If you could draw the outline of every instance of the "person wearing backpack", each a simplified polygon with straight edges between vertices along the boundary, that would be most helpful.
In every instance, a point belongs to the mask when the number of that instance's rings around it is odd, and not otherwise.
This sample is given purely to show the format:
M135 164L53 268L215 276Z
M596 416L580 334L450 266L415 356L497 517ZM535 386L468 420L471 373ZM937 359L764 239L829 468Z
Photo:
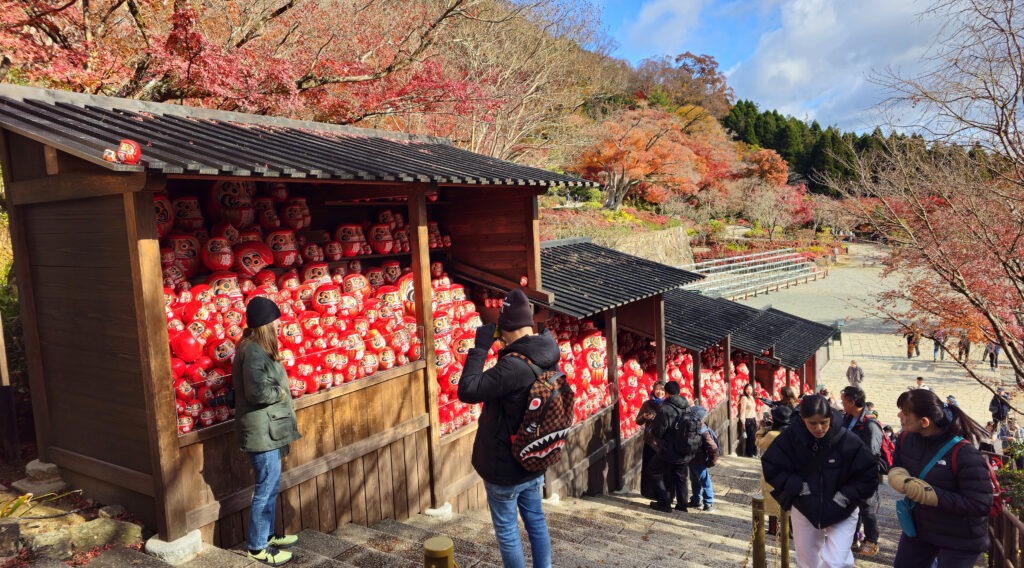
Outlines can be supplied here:
M657 500L650 503L650 508L664 512L672 513L672 494L666 486L670 485L676 497L676 510L683 512L688 511L686 502L688 463L696 455L700 439L699 431L700 427L699 422L694 423L694 417L688 400L680 395L680 385L675 381L669 381L666 385L666 398L660 407L652 429L654 437L661 441L658 451L651 465L651 473Z
M989 410L993 422L997 428L1006 420L1009 415L1010 408L1009 401L1009 395L1003 387L999 387L996 394L992 398L989 405Z
M882 453L884 438L882 427L878 421L866 411L866 396L863 390L856 386L847 386L841 392L841 402L844 412L844 427L858 437L878 463L878 480L887 471L889 465ZM879 504L877 483L874 492L867 498L858 504L859 510L858 526L862 525L864 537L861 543L855 536L852 547L854 552L866 556L875 556L878 551L879 533L877 516Z
M974 565L979 555L989 548L987 516L993 504L993 489L987 461L972 444L981 433L959 407L945 405L932 391L916 389L902 393L897 400L902 431L897 440L893 463L888 475L888 483L896 491L906 496L908 501L896 502L902 531L893 566L900 568L928 568L935 562L943 568L967 568Z
M809 568L853 567L854 559L850 546L856 529L858 504L877 490L878 480L877 461L859 439L842 426L840 417L820 395L809 395L801 400L798 419L781 432L762 457L762 468L765 479L773 488L772 495L783 510L790 510L798 567Z
M551 564L551 545L542 503L544 471L535 472L525 469L513 454L512 441L526 412L530 390L537 377L530 363L542 370L557 369L560 354L556 342L547 331L541 334L534 334L532 311L526 296L521 290L513 290L504 297L497 324L487 324L477 329L474 347L469 350L458 387L458 399L466 403L483 403L471 459L472 465L483 480L496 537L504 566L508 568L524 568L526 563L518 526L520 514L530 541L534 568L549 568ZM496 328L505 344L495 366L485 372L483 368L489 349L495 340Z
M692 407L692 411L701 423L700 433L701 439L700 446L695 456L688 464L691 489L691 497L686 506L691 507L697 507L706 512L713 511L714 492L710 476L709 469L717 464L720 452L717 434L704 423L707 413L707 408L698 405Z

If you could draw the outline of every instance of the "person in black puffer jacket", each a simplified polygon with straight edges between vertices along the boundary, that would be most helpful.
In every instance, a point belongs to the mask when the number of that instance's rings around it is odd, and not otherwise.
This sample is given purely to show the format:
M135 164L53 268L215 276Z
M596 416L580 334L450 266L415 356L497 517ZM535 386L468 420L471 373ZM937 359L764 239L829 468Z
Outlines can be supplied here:
M765 480L774 488L772 495L783 509L791 510L797 562L801 568L852 567L855 559L850 548L857 522L857 504L877 490L877 461L859 439L842 427L840 418L824 397L813 395L802 399L800 405L800 420L795 421L777 437L762 457L762 467Z
M916 389L902 393L897 401L903 432L897 441L891 469L888 474L889 485L915 502L912 513L918 536L913 538L902 533L894 563L897 568L928 568L936 561L943 568L967 568L973 566L980 553L988 549L987 514L992 504L993 490L985 458L971 445L979 434L977 425L956 406L944 404L932 391ZM939 459L922 480L917 478L920 472L954 435L966 439Z
M666 439L666 435L684 413L690 412L690 405L688 400L680 395L680 385L675 381L669 381L666 385L666 399L659 408L657 416L652 427L653 436L662 442L651 464L651 471L653 486L657 500L650 503L651 508L664 512L671 512L672 495L676 496L676 510L687 512L687 496L688 492L687 481L688 463L693 456L682 456L676 455L671 443Z
M548 331L538 334L533 331L533 314L526 296L521 290L512 290L505 297L498 317L497 330L506 346L499 353L498 364L485 372L483 368L488 350L495 340L496 328L493 323L477 328L474 347L469 350L458 387L458 399L466 403L484 403L473 448L471 463L483 480L496 536L504 567L523 568L525 561L518 524L520 515L530 540L534 568L551 568L551 548L549 535L541 502L544 472L532 472L523 468L512 453L512 437L518 430L525 414L529 392L537 376L527 362L511 354L522 354L541 370L557 369L560 353L557 344Z

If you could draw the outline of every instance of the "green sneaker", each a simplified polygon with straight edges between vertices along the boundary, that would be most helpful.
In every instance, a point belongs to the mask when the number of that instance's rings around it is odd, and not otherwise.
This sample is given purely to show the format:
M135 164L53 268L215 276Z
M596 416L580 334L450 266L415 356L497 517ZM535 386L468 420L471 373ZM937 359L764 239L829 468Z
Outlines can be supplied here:
M292 560L292 553L285 551L281 551L275 548L269 547L254 553L251 549L247 554L249 559L255 560L271 566L281 566Z
M298 535L289 535L271 535L267 545L279 548L285 548L294 545L298 540Z

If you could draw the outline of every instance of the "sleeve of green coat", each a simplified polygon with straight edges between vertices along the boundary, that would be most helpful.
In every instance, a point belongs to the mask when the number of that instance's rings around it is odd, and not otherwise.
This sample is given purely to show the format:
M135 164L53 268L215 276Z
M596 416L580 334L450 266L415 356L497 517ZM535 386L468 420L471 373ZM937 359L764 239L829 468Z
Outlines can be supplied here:
M242 377L245 383L244 390L247 400L253 404L272 404L283 399L281 389L269 375L266 368L267 358L249 355L244 357Z

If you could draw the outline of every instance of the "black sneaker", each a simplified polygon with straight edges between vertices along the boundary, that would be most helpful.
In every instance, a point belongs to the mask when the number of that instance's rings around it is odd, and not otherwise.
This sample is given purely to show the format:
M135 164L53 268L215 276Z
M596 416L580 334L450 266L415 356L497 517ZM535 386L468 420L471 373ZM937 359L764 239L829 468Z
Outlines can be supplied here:
M673 509L670 505L664 505L656 501L652 501L650 504L650 508L659 511L667 513L671 513Z
M703 506L701 510L705 512L713 512L714 508L713 504L708 503Z
M273 547L268 547L259 551L255 551L249 550L247 554L249 559L258 561L271 566L280 566L285 564L292 560L292 553L285 551L281 551Z
M688 512L688 505L678 506L679 505L675 506L675 510L681 512Z
M700 506L700 500L698 499L690 499L688 503L687 504L688 507L696 507Z

